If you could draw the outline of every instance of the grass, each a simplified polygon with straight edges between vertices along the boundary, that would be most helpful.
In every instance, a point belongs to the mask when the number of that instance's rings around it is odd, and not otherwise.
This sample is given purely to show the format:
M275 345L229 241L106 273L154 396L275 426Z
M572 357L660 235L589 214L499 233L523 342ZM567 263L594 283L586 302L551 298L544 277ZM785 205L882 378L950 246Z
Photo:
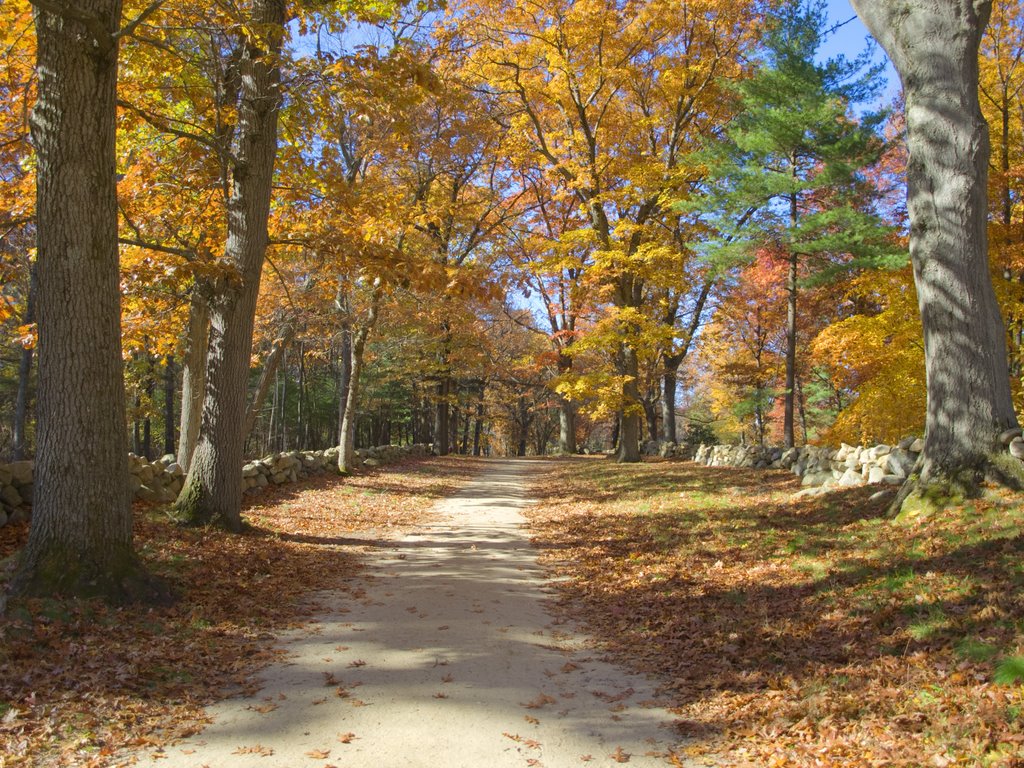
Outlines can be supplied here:
M559 577L562 610L586 624L613 656L661 679L678 708L687 754L715 765L940 765L1017 766L1024 764L1024 577L1024 512L1020 497L994 494L939 515L892 523L883 517L885 500L869 501L870 487L793 501L800 484L789 473L701 467L685 462L656 462L626 466L598 460L565 460L535 491L543 499L529 514L543 560Z

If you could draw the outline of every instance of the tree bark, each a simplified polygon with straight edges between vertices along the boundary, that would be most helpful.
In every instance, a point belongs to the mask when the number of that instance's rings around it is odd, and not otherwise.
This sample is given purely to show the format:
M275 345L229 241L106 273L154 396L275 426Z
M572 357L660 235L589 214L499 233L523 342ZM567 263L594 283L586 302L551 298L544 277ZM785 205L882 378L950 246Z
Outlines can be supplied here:
M277 372L280 363L294 335L294 330L292 324L285 324L274 343L260 376L257 387L246 413L245 430L246 439L250 436L255 425L256 420L269 392L271 382Z
M18 381L13 423L13 457L15 461L24 459L27 454L27 441L28 409L31 386L31 373L34 351L31 345L22 350L19 362ZM33 261L30 267L30 277L26 311L24 319L26 324L33 324L36 320L35 302L38 290L38 277L37 262Z
M576 433L576 405L569 400L559 395L559 433L558 452L562 455L573 455L577 452ZM564 376L572 370L573 362L572 358L567 352L565 346L558 349L558 358L557 365L559 376ZM559 328L558 321L552 318L551 323L554 330ZM575 329L575 321L563 323ZM560 342L567 345L571 343L571 339L567 342Z
M794 408L795 398L797 328L798 273L799 257L795 250L791 249L788 259L788 272L786 285L787 299L784 410L783 440L785 448L792 448L795 443L795 412ZM790 226L792 232L797 227L798 213L796 195L790 197Z
M436 384L436 401L434 411L434 433L433 437L434 447L434 453L439 456L443 456L449 454L449 433L450 429L449 420L449 408L448 399L450 380L446 375Z
M484 384L480 384L476 409L473 432L473 442L472 455L478 458L481 454L481 445L482 427L484 415Z
M237 148L232 159L231 185L227 208L226 261L233 267L233 274L220 277L210 302L210 336L207 353L207 376L200 435L185 482L175 507L181 521L192 524L214 522L234 532L242 530L241 515L245 406L256 302L268 240L268 216L277 146L277 124L281 97L279 56L284 33L285 9L283 0L255 0L251 11L256 34L247 34L239 67L241 77Z
M34 7L37 47L38 100L32 114L31 129L38 160L37 187L37 244L39 344L38 420L32 529L10 588L15 594L97 596L117 603L166 597L167 590L145 572L134 552L128 476L125 401L121 349L115 153L115 105L121 0L85 0L76 3L54 2L52 11Z
M638 383L639 375L639 364L635 350L624 343L621 354L623 371L626 377L623 385L624 405L621 418L618 439L617 462L632 463L641 461L639 446L641 415L642 409Z
M341 438L339 447L337 468L341 475L350 475L354 467L355 455L355 442L359 389L359 379L363 365L365 346L368 338L377 322L380 302L383 294L383 283L379 277L374 281L367 317L359 329L352 335L351 344L350 375L340 432Z
M923 325L928 395L925 444L917 466L898 495L892 508L937 507L958 496L973 494L987 470L1004 482L1019 486L1022 466L999 449L998 433L1017 424L1010 395L1004 330L989 274L987 254L987 170L990 137L978 101L978 47L991 10L991 0L853 0L856 11L888 53L902 81L906 97L909 159L907 172L910 250Z
M200 431L206 376L206 354L209 337L209 309L205 299L201 296L198 284L193 290L191 298L182 371L182 389L178 444L176 456L179 465L187 472L191 464L191 459L198 441Z
M678 444L676 406L677 370L666 367L662 377L662 428L665 441L674 444Z

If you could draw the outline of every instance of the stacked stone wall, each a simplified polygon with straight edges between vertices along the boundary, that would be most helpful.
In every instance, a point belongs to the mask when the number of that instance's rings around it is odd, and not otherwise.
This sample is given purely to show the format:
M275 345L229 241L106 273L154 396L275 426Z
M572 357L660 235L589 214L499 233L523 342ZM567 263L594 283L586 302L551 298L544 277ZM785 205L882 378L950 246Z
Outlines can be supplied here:
M241 470L245 493L253 494L269 486L293 482L315 475L336 472L338 448L316 451L291 451L272 454L246 463ZM150 462L133 454L129 454L129 483L134 500L155 503L168 503L175 500L182 487L185 473L172 454ZM30 516L34 484L33 462L28 460L0 465L0 528L10 522L24 521ZM379 466L412 457L421 457L430 454L430 445L415 444L402 446L390 445L356 450L357 466Z

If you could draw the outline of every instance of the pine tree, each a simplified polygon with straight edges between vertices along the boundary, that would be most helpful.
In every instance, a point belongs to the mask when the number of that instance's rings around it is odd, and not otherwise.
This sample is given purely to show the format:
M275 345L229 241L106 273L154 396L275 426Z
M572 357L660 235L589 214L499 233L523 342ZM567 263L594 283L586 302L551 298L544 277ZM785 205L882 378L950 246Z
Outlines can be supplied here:
M752 77L733 86L740 109L719 143L705 158L709 173L706 197L699 204L711 203L722 238L714 248L714 258L724 265L747 261L758 246L771 245L784 248L788 255L784 442L790 448L794 441L794 405L796 386L796 318L801 270L822 279L853 266L904 263L905 255L892 251L890 231L866 203L864 170L877 161L884 146L877 131L885 116L882 112L853 116L852 108L879 96L881 65L872 64L870 48L852 60L841 56L818 63L817 54L828 33L824 1L809 0L782 6L770 20L761 62Z

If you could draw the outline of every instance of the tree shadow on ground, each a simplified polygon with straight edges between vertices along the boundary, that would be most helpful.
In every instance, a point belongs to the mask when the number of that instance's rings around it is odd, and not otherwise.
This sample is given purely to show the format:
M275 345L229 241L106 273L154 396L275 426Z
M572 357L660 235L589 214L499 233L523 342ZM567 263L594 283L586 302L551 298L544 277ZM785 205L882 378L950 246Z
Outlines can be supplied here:
M892 755L911 755L927 737L968 751L969 733L1019 739L1022 725L1009 712L1021 691L992 688L979 699L978 682L991 682L995 657L1019 652L1024 624L1022 514L1018 506L970 507L937 519L895 523L883 519L884 502L868 499L877 488L855 489L802 500L788 498L800 485L790 474L664 463L626 467L611 464L565 467L557 471L533 517L536 540L554 569L572 578L558 583L561 604L596 633L614 655L660 677L679 703L691 734L744 732L756 743L758 728L783 742L813 737L787 734L805 719L834 723L847 743L887 720L903 723L909 735L891 739Z

